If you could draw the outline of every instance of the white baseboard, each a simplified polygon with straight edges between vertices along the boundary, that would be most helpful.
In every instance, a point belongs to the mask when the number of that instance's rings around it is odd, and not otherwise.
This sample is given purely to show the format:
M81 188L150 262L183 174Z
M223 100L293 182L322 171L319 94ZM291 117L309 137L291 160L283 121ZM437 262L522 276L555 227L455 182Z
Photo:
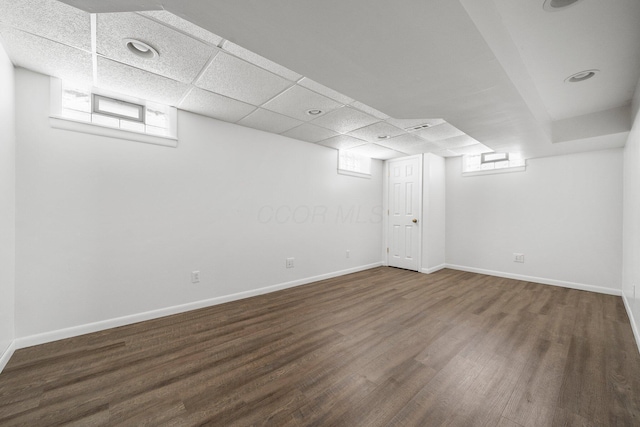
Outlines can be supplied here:
M16 349L16 345L15 341L12 341L9 346L0 357L0 373L1 373L9 361L13 354Z
M19 349L77 336L158 318L220 304L264 294L331 278L379 267L383 264L380 262L371 264L334 272L274 285L233 294L150 311L106 320L28 336L16 338L14 342L15 349Z
M640 332L638 329L637 323L630 305L627 298L623 293L622 297L626 311L630 321L635 340L638 347L638 351L640 352Z
M423 268L422 267L421 272L425 274L430 274L443 269L446 268L446 264L442 264L437 266L429 268Z
M506 278L555 286L587 291L611 295L621 296L623 292L619 289L615 289L597 286L583 284L565 281L537 277L489 270L450 264L446 264L446 268L463 271Z

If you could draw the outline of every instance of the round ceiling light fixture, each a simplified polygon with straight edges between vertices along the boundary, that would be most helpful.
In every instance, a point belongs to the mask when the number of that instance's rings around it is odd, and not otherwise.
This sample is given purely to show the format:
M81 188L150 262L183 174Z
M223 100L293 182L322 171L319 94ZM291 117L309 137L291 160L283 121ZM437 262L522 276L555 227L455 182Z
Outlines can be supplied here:
M581 0L545 0L544 2L543 9L550 12L554 12L575 4Z
M570 76L565 79L565 83L576 83L584 81L590 79L596 75L599 71L600 70L593 69L591 70L587 70L576 73Z
M318 116L322 114L323 112L323 110L319 109L310 109L306 111L306 114L312 116Z
M150 45L142 41L135 39L127 38L123 40L123 41L128 50L135 55L147 59L153 59L158 57L159 55L158 51Z
M387 139L390 139L390 135L380 135L376 137L381 140Z

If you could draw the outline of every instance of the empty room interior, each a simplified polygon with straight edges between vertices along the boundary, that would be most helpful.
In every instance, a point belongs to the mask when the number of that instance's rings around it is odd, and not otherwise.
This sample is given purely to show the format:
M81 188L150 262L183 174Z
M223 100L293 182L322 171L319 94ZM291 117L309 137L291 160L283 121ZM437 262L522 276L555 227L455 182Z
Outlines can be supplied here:
M640 426L640 104L640 2L636 0L354 0L348 1L0 0L0 425L429 426Z

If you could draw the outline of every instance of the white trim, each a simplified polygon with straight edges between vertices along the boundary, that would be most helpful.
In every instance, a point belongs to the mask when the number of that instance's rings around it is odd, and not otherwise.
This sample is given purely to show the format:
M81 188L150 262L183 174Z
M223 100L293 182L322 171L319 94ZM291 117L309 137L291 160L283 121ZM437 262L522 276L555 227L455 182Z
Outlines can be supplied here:
M488 270L471 267L462 266L450 264L446 264L446 268L463 271L500 277L518 280L562 287L611 295L620 296L622 295L622 291L618 289L614 289L605 287L589 285L552 279L543 278L531 276Z
M511 167L495 169L484 170L480 171L466 172L462 172L462 176L465 177L485 175L498 174L517 172L522 172L526 171L526 166L514 166L516 167Z
M347 170L338 168L337 171L338 174L355 177L369 179L373 178L371 174L370 174L352 171Z
M103 126L93 123L88 123L76 121L61 117L50 116L50 126L53 128L114 138L163 146L174 148L178 146L178 140L174 138L164 137L160 136L113 128Z
M442 264L431 268L423 268L422 267L421 272L425 274L430 274L446 268L446 264Z
M639 353L640 351L640 333L630 305L626 297L623 292L622 299L624 303L625 308L630 321L633 333Z
M96 322L14 339L15 348L20 349L59 340L131 324L216 305L302 285L374 268L379 267L383 264L379 262L334 272L274 285L228 295L145 312Z
M0 357L0 374L6 366L13 354L16 349L16 345L15 341L12 341L9 346Z

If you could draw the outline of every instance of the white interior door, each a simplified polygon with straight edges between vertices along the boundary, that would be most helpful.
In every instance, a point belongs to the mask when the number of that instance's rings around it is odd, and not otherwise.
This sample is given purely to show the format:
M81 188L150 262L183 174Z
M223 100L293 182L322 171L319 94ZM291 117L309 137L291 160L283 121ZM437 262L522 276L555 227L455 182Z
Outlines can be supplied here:
M421 241L421 217L422 171L422 156L415 156L407 158L388 161L389 174L388 179L388 187L389 191L388 200L388 232L387 236L388 246L388 265L416 271L419 269Z

